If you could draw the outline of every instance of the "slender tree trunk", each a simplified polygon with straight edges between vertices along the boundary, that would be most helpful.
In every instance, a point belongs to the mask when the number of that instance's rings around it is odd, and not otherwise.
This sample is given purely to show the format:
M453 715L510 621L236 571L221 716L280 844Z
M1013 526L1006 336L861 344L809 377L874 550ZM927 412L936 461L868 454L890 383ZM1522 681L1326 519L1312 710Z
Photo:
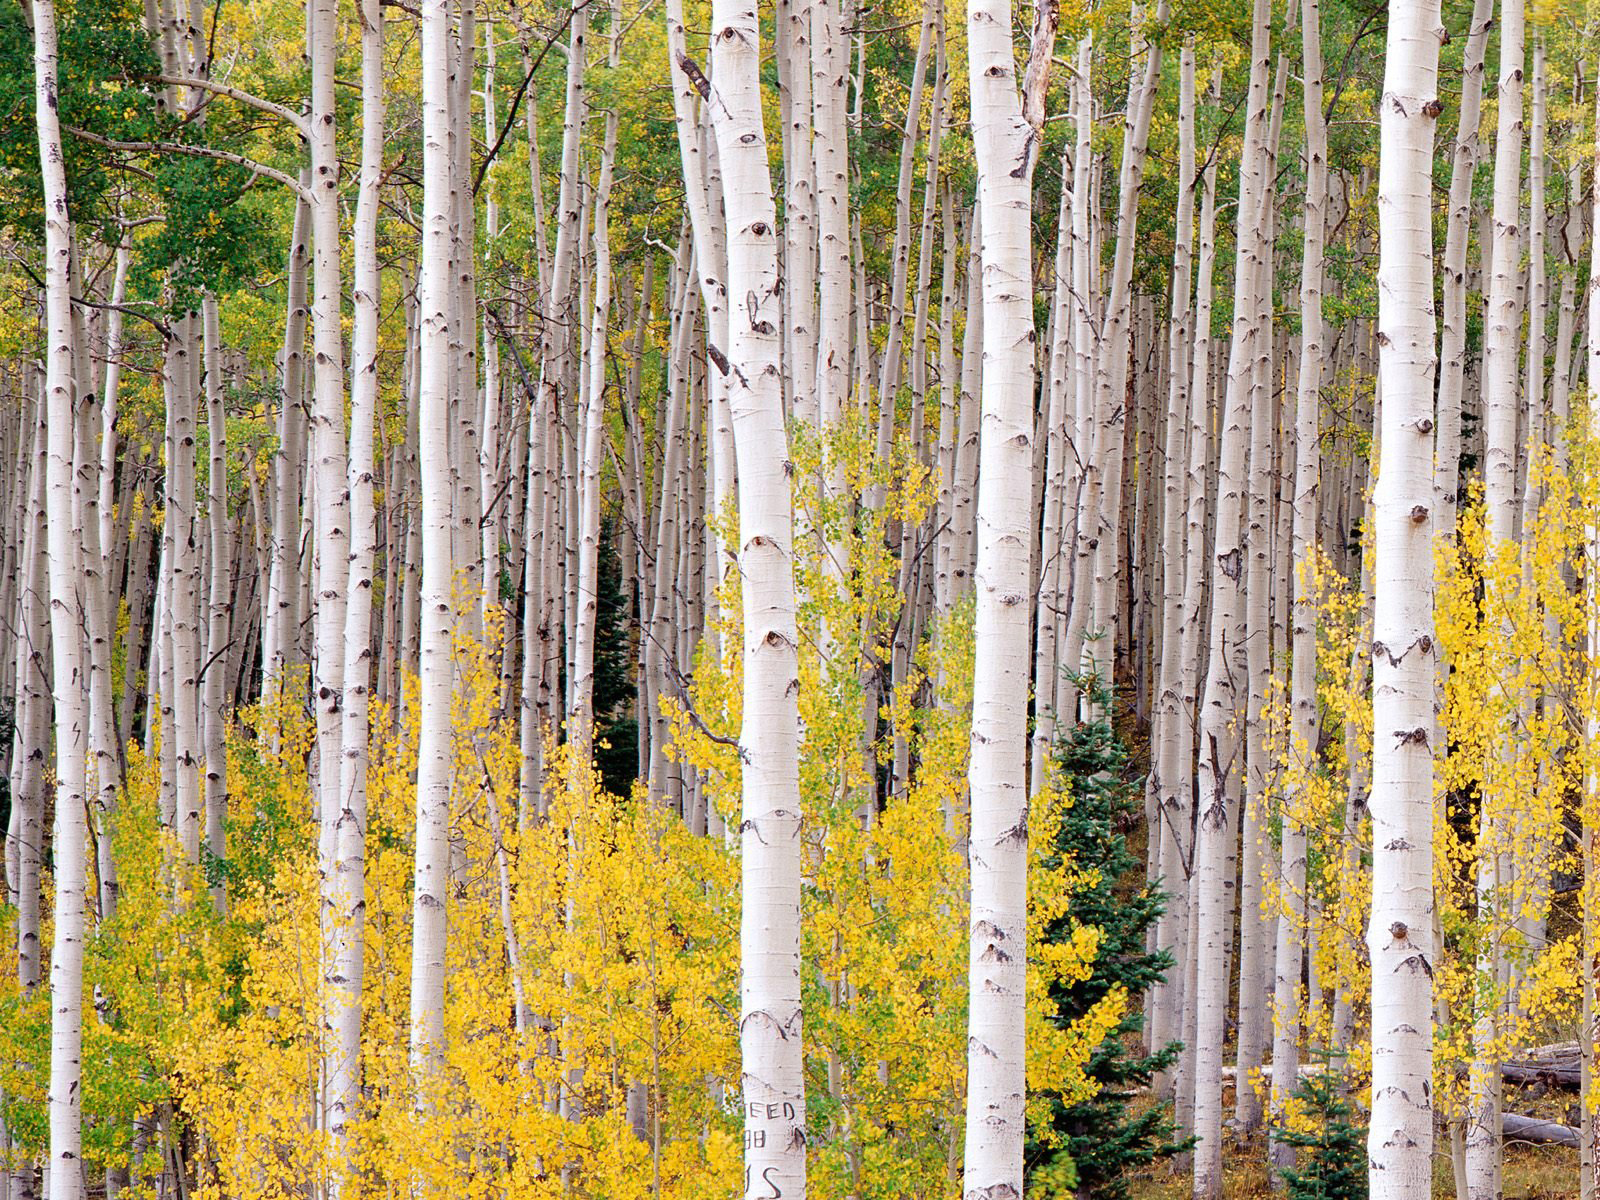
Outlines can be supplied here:
M569 706L570 732L579 747L579 758L587 759L591 752L595 713L593 707L595 638L598 597L598 567L600 528L601 444L605 436L603 424L612 267L609 221L618 121L614 106L607 114L593 217L594 266L587 387L582 410L581 474L579 479L578 620L573 635L574 659ZM614 72L620 60L620 12L614 9L610 28L608 65Z
M801 1200L806 1196L805 1085L803 1071L800 983L800 806L798 768L798 638L792 565L792 526L779 360L781 322L775 205L769 173L759 80L760 44L756 9L725 0L714 0L712 18L713 125L721 169L728 244L728 289L749 302L730 318L728 358L729 397L738 466L739 560L742 578L744 665L741 868L742 883L740 1028L746 1198L777 1194Z
M47 505L54 517L48 524L49 581L56 735L56 826L52 842L55 882L54 939L51 960L51 1044L48 1107L49 1143L48 1193L53 1200L78 1200L83 1195L80 1066L86 875L86 769L89 746L83 651L83 583L79 555L82 531L74 528L74 364L69 286L72 231L58 114L56 21L53 0L33 0L35 108L44 191L47 349L44 401L48 432Z
M376 250L376 231L384 148L383 17L379 0L363 0L358 11L362 34L362 136L358 201L351 243L354 267L350 433L347 480L350 528L347 604L345 612L340 772L332 822L332 873L325 899L329 947L325 981L324 1120L330 1143L329 1197L336 1199L355 1190L359 1163L349 1139L349 1124L359 1112L361 1073L361 1025L365 899L365 851L373 583L377 525L374 503L374 430L378 417L378 344L381 283Z
M1301 341L1294 425L1292 588L1289 739L1290 793L1295 801L1316 768L1319 728L1317 685L1317 595L1311 557L1317 544L1320 455L1320 414L1324 348L1322 300L1327 189L1327 137L1324 116L1319 0L1302 0L1302 64L1306 183L1300 301ZM1282 893L1275 960L1273 1067L1271 1106L1274 1128L1280 1125L1298 1077L1301 1006L1300 985L1303 949L1307 944L1307 830L1301 810L1285 809L1282 825L1279 886ZM1294 1163L1293 1148L1274 1140L1272 1162L1279 1170Z
M448 87L450 45L449 0L427 0L422 9L424 197L422 243L419 278L420 335L419 356L420 394L419 438L422 506L421 667L410 1033L411 1065L419 1088L427 1086L443 1060L447 875L452 753L452 631L454 574L447 431L449 395L450 315L454 295L450 275L452 163Z
M1491 257L1484 337L1483 377L1485 456L1485 506L1492 549L1515 537L1518 448L1519 285L1521 277L1520 194L1524 44L1523 0L1501 0L1500 63ZM1500 1029L1497 998L1503 962L1495 936L1484 936L1477 969L1492 985L1476 1007L1473 1040L1477 1055L1471 1072L1466 1141L1468 1200L1492 1200L1501 1192L1500 1071L1494 1048ZM1499 884L1508 867L1502 829L1486 793L1478 840L1478 920L1487 932L1501 913ZM1512 754L1509 747L1493 747L1490 754Z
M982 262L982 426L978 477L974 688L969 786L971 801L967 1119L962 1191L967 1197L1023 1195L1027 866L1026 718L1029 671L1029 546L1032 532L1034 344L1032 302L1031 179L1058 14L1047 0L1037 6L1027 74L1016 80L1010 0L973 0L968 9L969 74Z
M281 358L278 427L279 448L274 460L271 568L263 618L263 693L270 698L281 685L287 668L298 663L300 612L300 552L299 541L301 481L306 435L306 416L303 400L304 355L307 312L308 241L311 230L310 204L302 197L297 202L288 259L286 288L288 296L283 349ZM301 184L307 184L310 176L302 174Z
M208 513L210 556L207 638L204 672L205 838L209 853L219 860L226 859L224 836L228 799L228 780L226 756L226 653L230 639L233 602L231 570L232 562L228 492L226 417L221 369L220 320L216 298L209 293L203 298L205 392L207 405L208 461ZM212 899L221 912L226 900L225 888L220 883L212 887Z
M1168 408L1165 429L1162 524L1164 565L1160 672L1154 716L1153 744L1156 754L1149 785L1157 807L1160 870L1168 902L1156 925L1156 947L1170 948L1187 922L1189 859L1191 852L1189 798L1193 764L1193 737L1189 703L1183 691L1183 626L1197 615L1189 610L1193 598L1186 593L1183 542L1192 397L1187 358L1191 329L1192 236L1196 185L1194 44L1192 38L1185 41L1180 64L1178 207L1176 217L1170 329ZM1174 1039L1174 1008L1182 953L1174 953L1174 970L1155 988L1149 1004L1149 1041L1158 1049Z
M1227 372L1226 405L1221 424L1211 579L1208 663L1200 726L1195 872L1196 936L1190 951L1196 958L1194 1085L1195 1133L1200 1140L1193 1159L1193 1195L1210 1200L1221 1195L1221 1078L1232 912L1228 883L1231 849L1237 837L1241 766L1236 727L1245 707L1239 686L1249 678L1236 628L1243 614L1243 508L1247 413L1255 360L1269 331L1261 327L1257 302L1258 266L1270 253L1260 229L1267 188L1268 91L1270 60L1270 2L1255 0L1251 48L1251 70L1239 193L1234 325Z
M1378 331L1382 416L1378 434L1380 461L1373 501L1376 552L1373 648L1374 746L1371 800L1373 860L1372 909L1368 933L1372 986L1372 1089L1368 1149L1373 1200L1398 1200L1428 1193L1432 1169L1432 963L1435 957L1432 880L1433 749L1427 739L1432 724L1433 656L1431 521L1435 368L1431 196L1440 14L1433 0L1394 0L1389 26L1381 117L1379 310Z

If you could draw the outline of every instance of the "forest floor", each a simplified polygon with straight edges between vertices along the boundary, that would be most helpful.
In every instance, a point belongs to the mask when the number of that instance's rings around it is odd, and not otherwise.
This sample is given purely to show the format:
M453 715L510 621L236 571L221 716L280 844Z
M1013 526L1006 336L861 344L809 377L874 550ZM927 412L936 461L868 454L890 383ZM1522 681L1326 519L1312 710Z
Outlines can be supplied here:
M1503 1200L1575 1200L1578 1195L1577 1151L1564 1147L1513 1145L1506 1147ZM1228 1156L1231 1161L1224 1169L1224 1200L1253 1200L1275 1195L1264 1162L1264 1146L1254 1144ZM1189 1177L1160 1164L1134 1176L1131 1192L1132 1200L1190 1200ZM1455 1194L1447 1155L1437 1158L1433 1195L1436 1200L1450 1200Z

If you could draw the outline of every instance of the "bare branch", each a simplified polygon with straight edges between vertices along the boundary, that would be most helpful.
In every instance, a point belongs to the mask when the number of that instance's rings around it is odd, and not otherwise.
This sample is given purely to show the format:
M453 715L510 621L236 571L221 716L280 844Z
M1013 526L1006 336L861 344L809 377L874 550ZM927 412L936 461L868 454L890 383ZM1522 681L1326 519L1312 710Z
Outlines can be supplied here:
M237 102L277 117L293 125L302 136L308 136L309 124L303 116L284 106L226 84L203 78L161 75L156 78L163 84L182 86L209 92L232 99Z
M309 199L308 194L297 179L282 171L242 155L209 147L162 141L116 141L77 127L63 126L65 131L75 137L106 148L132 153L160 153L181 154L227 162L243 167L257 176L273 180L292 190L298 196Z

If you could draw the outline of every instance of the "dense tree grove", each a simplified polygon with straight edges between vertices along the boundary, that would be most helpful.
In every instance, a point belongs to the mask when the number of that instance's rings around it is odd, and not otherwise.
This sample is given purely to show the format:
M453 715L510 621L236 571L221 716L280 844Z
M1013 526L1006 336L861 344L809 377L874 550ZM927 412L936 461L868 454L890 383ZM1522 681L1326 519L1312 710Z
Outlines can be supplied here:
M1101 3L924 0L18 0L0 9L0 945L0 1200L447 1197L860 1200L1290 1196L1600 1195L1600 93L1595 0L1105 0Z

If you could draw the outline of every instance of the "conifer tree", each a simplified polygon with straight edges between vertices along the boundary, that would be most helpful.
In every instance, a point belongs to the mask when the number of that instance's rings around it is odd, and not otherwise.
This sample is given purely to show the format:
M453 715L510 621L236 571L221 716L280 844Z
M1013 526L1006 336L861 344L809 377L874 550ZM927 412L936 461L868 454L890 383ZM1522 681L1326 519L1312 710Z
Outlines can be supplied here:
M1129 751L1111 724L1108 690L1092 678L1080 678L1074 686L1085 690L1094 719L1071 726L1058 741L1055 757L1070 803L1047 863L1068 862L1096 868L1095 882L1074 894L1069 912L1050 925L1045 938L1052 943L1070 937L1073 925L1097 928L1101 940L1090 977L1052 988L1053 1021L1065 1025L1081 1018L1115 989L1125 995L1125 1016L1091 1055L1085 1071L1100 1089L1094 1097L1071 1104L1052 1103L1050 1131L1034 1129L1029 1148L1030 1171L1065 1154L1074 1165L1078 1196L1100 1200L1128 1200L1128 1171L1183 1151L1193 1140L1177 1138L1169 1107L1161 1103L1131 1113L1130 1102L1177 1059L1181 1047L1177 1042L1143 1053L1134 1048L1144 1027L1143 997L1174 965L1168 949L1147 950L1147 939L1167 901L1160 884L1143 880L1140 860L1122 832L1136 822L1140 782L1132 778Z

